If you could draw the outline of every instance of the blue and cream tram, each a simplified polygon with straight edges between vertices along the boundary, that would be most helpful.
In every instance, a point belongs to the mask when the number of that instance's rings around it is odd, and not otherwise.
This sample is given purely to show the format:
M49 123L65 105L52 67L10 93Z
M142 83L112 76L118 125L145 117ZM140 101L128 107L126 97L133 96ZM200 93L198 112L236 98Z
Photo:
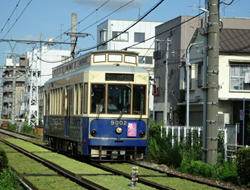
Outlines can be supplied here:
M45 84L44 93L44 138L54 149L87 156L93 159L98 159L102 160L109 159L121 159L125 160L143 158L146 152L147 144L148 108L149 75L147 71L138 66L138 56L136 52L118 51L96 51L84 55L71 61L53 68L53 77Z

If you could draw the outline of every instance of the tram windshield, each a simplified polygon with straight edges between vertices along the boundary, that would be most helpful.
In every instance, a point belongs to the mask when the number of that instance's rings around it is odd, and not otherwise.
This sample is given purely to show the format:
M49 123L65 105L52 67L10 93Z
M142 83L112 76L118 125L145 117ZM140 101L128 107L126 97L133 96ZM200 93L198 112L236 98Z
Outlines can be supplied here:
M102 84L92 84L91 95L91 113L96 113L119 114L145 114L146 112L146 86L144 85L131 85L127 84L127 85L110 84L106 85Z

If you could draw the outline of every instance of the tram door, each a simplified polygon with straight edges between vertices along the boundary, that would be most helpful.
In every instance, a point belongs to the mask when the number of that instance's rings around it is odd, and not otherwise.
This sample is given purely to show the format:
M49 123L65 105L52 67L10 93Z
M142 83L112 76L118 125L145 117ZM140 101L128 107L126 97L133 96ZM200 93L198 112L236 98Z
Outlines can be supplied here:
M73 114L73 104L74 106L73 97L73 87L69 87L67 88L66 103L66 119L65 132L64 130L65 136L68 136L72 118Z

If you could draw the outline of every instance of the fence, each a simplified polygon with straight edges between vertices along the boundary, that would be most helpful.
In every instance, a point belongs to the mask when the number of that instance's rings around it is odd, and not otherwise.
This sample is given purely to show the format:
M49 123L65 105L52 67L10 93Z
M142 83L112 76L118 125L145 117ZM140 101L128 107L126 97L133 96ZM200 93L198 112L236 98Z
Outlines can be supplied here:
M175 143L179 143L185 141L187 141L186 140L188 136L191 140L191 146L193 146L194 140L194 135L196 132L198 139L203 139L201 138L202 132L202 126L193 126L188 128L185 126L161 126L161 139L163 136L163 134L171 138L171 143L173 147ZM223 137L223 148L225 160L228 160L228 158L232 158L235 155L237 148L243 147L245 146L239 145L237 143L237 125L224 125L226 126L222 129L218 129L218 133ZM202 143L201 141L198 143Z

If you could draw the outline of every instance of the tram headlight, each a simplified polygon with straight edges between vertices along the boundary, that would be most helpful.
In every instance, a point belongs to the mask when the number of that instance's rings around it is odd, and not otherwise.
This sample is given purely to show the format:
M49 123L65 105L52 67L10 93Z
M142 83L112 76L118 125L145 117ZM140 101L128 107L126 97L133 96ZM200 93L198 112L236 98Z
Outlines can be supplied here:
M117 134L121 134L123 130L122 128L118 126L119 127L116 127L115 131Z
M91 134L92 136L96 136L97 133L95 129L94 128L91 132Z
M145 132L144 131L140 131L139 133L140 137L144 137L145 136Z

